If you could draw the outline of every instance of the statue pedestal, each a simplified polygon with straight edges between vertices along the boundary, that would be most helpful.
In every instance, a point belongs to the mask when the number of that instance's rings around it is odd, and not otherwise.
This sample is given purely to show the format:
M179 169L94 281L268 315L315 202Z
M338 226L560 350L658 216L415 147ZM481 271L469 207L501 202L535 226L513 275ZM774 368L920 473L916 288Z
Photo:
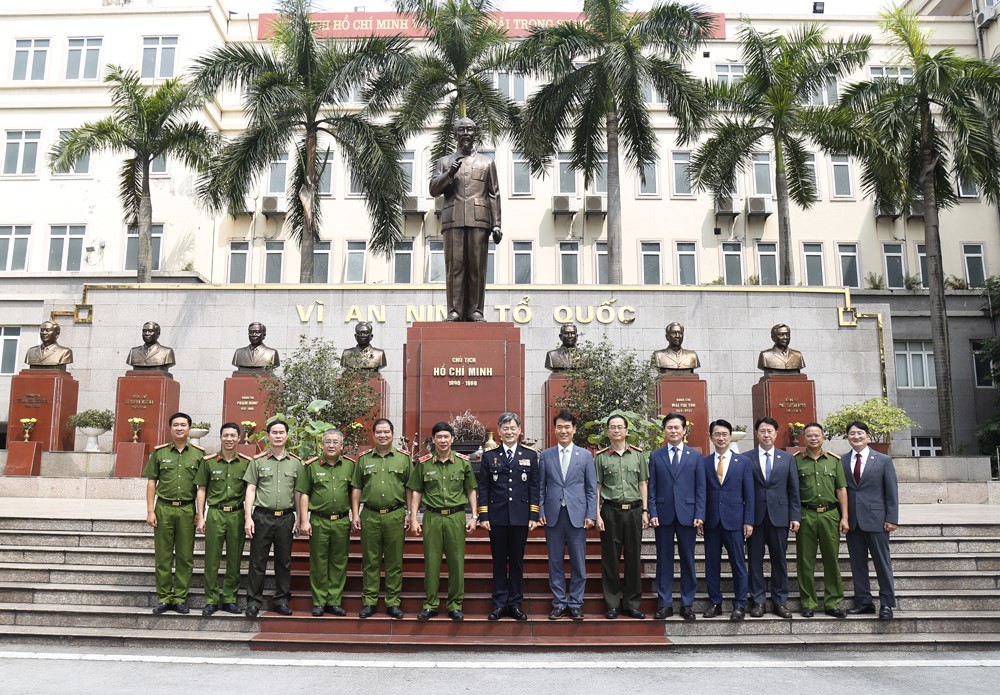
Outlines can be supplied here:
M793 445L789 424L795 422L807 423L816 420L816 410L815 383L802 374L778 375L764 375L752 388L752 401L754 422L760 417L769 416L775 419L779 424L775 444L778 448L787 449Z
M267 407L268 387L277 380L272 374L264 372L257 374L237 371L224 380L222 421L219 426L227 422L234 422L239 424L246 419L257 423L257 431L263 430L266 420L274 413Z
M707 398L707 382L694 374L674 375L662 375L657 385L657 400L660 405L661 416L673 412L683 414L692 425L690 434L687 439L688 444L704 453L713 451L708 432L708 425L712 419L709 413Z
M35 418L37 422L31 436L32 442L40 445L42 451L73 451L75 436L73 430L67 427L67 421L77 410L79 384L69 373L59 370L26 369L11 378L9 417L8 415L8 440L12 441L23 434L20 424L21 418Z
M561 409L556 404L556 399L564 396L569 382L569 376L564 372L552 372L544 384L543 402L544 422L544 440L546 449L557 444L552 422Z
M378 399L378 403L369 417L360 418L355 421L362 425L365 437L355 454L375 446L372 429L375 419L388 417L388 406L389 390L388 383L378 372L374 371L368 375L366 380L368 385L374 392Z
M520 329L512 323L418 322L408 328L404 356L404 430L400 433L410 438L416 433L420 441L429 436L431 427L438 421L449 421L469 409L488 429L493 429L502 412L512 411L524 416L524 349L520 339ZM420 442L414 442L415 451Z
M132 441L132 429L128 422L129 418L138 417L144 420L138 441L147 444L150 448L169 440L168 431L169 426L168 417L179 410L179 398L180 386L169 373L158 371L130 371L117 380L114 438L114 451L117 452L122 443Z
M140 477L152 447L142 442L130 442L118 442L113 474L114 478L133 478Z
M42 443L35 441L9 441L6 467L4 476L40 476L41 456L43 449Z

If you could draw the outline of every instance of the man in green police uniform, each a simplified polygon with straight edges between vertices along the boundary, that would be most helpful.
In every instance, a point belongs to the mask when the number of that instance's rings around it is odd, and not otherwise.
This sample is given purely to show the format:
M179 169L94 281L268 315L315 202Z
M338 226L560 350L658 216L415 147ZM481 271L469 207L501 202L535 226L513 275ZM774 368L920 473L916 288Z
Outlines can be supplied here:
M641 553L642 531L649 525L648 504L648 482L649 474L648 457L641 449L627 443L628 421L623 415L614 414L608 418L607 427L610 446L597 452L595 462L597 475L598 507L597 526L601 534L603 592L607 607L606 618L616 619L620 613L636 619L644 619L645 615L640 609L642 592L641 577ZM623 553L625 568L623 593L619 565Z
M244 510L244 523L246 535L251 539L248 580L246 617L256 618L263 603L263 588L268 555L273 544L274 551L275 591L273 598L273 610L285 616L293 614L288 604L291 593L291 554L293 537L298 529L293 513L300 494L294 489L303 467L301 459L285 450L288 432L288 425L280 420L274 420L267 424L269 451L255 457L248 466L244 479L247 483Z
M817 546L822 554L824 570L824 597L825 613L836 618L846 618L846 612L840 605L844 597L843 583L838 561L840 536L849 530L846 476L839 456L823 450L824 430L820 424L811 421L802 431L807 447L794 455L794 460L798 471L802 518L797 537L797 577L800 590L801 616L813 617L818 601L814 576Z
M442 551L446 557L448 568L448 589L447 606L449 618L456 621L463 621L465 535L475 530L478 518L474 510L470 520L465 523L465 507L468 502L473 510L477 509L477 485L471 465L467 457L451 450L455 434L454 428L448 423L438 422L432 429L435 452L419 458L411 473L407 485L413 492L410 503L410 525L416 535L424 534L425 586L425 601L417 619L423 621L438 615L440 571ZM416 515L422 499L426 504L424 520L426 527L425 533Z
M179 412L171 415L169 422L172 442L155 447L141 475L148 479L146 496L147 506L147 524L154 528L155 570L158 604L151 610L155 614L161 614L170 609L182 614L190 613L187 600L193 568L195 525L194 501L195 497L195 477L205 450L188 442L191 420L189 415Z
M358 617L367 618L375 614L378 598L381 566L384 558L385 566L385 602L388 616L401 620L405 615L400 606L400 596L402 588L402 567L405 532L409 525L407 511L408 493L405 486L411 471L411 457L393 447L394 428L390 419L378 418L373 425L375 448L362 455L355 466L351 501L353 529L361 533L362 567L362 607Z
M195 481L197 486L196 509L196 531L205 535L204 575L205 579L205 605L201 614L208 617L217 611L220 601L218 573L224 546L226 553L226 568L221 595L222 609L230 613L240 613L237 603L240 583L240 568L245 540L242 509L243 511L246 484L243 479L250 459L236 450L240 440L240 425L229 421L220 428L221 452L203 457Z
M341 604L346 580L346 571L349 551L351 483L354 475L355 462L343 454L343 433L337 429L329 429L323 433L321 440L323 449L322 457L307 460L297 481L299 527L301 534L310 538L310 581L313 603L312 616L320 618L325 612L341 618L347 614Z

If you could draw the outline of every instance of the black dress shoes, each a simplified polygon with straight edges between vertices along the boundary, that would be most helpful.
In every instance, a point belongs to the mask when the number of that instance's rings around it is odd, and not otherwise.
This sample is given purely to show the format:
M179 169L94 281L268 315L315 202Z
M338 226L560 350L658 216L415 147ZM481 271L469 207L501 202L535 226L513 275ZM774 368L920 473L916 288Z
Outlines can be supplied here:
M325 606L325 612L334 616L339 617L343 617L347 615L346 610L342 606L338 605L332 606Z
M494 608L487 616L488 621L498 621L506 613L505 609L499 608Z
M620 612L616 609L612 608L607 610L605 614L605 618L610 620L611 619L617 619Z
M741 607L737 607L733 609L730 615L730 622L739 622L744 620L745 616L745 608Z
M375 614L376 610L376 605L363 605L362 609L359 612L358 617L362 619L368 618Z
M750 616L754 618L759 618L764 616L765 610L764 604L751 604L749 612Z
M460 610L456 609L448 611L448 615L451 620L456 621L464 621L464 613Z
M252 604L248 604L245 610L246 617L253 619L257 618L259 614L259 607Z
M323 606L313 606L310 614L314 617L319 617L323 616L325 611Z
M222 610L228 613L235 614L239 614L241 611L236 603L223 603L221 607Z
M814 617L814 609L810 607L803 607L800 611L800 615L804 618L810 618Z
M418 621L426 621L433 617L438 616L438 610L424 609L418 613L417 618Z
M793 616L791 612L785 604L779 604L774 606L773 613L778 616L785 619L791 619Z
M521 608L521 605L513 605L509 607L509 612L512 617L516 620L521 621L527 621L528 617Z
M568 614L569 609L564 606L562 607L555 607L548 615L548 620L556 620L563 616Z
M712 618L717 617L722 615L722 604L712 604L703 614L703 618L709 619Z
M688 621L694 621L696 618L695 612L691 606L682 606L680 612L680 616L683 620Z
M389 616L394 619L399 620L403 619L405 615L403 611L397 604L393 606L389 606L386 611Z
M876 613L874 604L864 604L860 606L856 605L845 612L849 615L874 614Z
M893 619L893 611L891 607L887 606L882 606L879 613L879 619L884 620L889 620Z
M654 614L654 619L659 620L664 620L668 618L673 616L673 606L660 606Z
M287 604L283 603L273 605L273 611L280 614L284 616L289 616L293 614L293 612Z
M172 609L179 614L187 614L191 611L188 606L185 602L181 602L172 605Z
M171 606L168 604L160 602L152 609L152 613L158 615L162 614L171 609Z
M210 604L203 606L202 612L202 616L206 616L205 617L213 615L217 610L217 606Z
M626 608L621 611L621 614L631 618L641 620L646 618L646 614L637 609Z
M836 608L828 608L824 611L826 615L836 618L841 619L846 618L846 611L842 608L838 607Z
M572 620L577 621L581 621L585 618L581 609L576 607L572 607L568 609L569 616Z

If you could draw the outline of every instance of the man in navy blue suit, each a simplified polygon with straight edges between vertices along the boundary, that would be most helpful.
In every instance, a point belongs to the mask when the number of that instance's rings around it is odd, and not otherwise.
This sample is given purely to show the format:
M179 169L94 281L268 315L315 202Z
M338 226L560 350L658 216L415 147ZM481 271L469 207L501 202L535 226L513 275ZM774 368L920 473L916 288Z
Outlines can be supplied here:
M656 583L658 606L653 618L664 619L673 615L674 543L676 539L681 570L681 617L692 622L696 618L693 607L697 586L694 557L696 536L705 519L706 493L701 453L685 445L684 440L687 422L684 414L670 413L663 418L663 423L666 445L653 452L650 459L650 476L648 481L650 522L654 529L657 554L656 569Z
M574 444L573 439L576 432L576 416L563 410L553 420L558 445L545 449L541 455L540 495L542 510L540 521L545 527L546 540L549 559L549 577L553 600L553 609L548 616L551 621L568 614L573 620L583 620L582 609L586 577L586 532L596 524L597 512L597 480L594 460L590 452ZM567 592L564 559L568 548L571 572L569 587Z
M704 457L703 468L706 484L706 515L703 529L705 553L706 582L711 605L702 617L713 618L722 615L721 562L722 547L726 548L733 579L734 599L730 620L736 622L744 620L748 593L748 576L745 561L745 541L753 533L754 491L752 464L745 456L729 451L732 435L732 425L726 420L720 419L712 422L709 427L715 452Z
M787 619L793 616L787 606L788 593L787 550L789 529L794 533L798 531L801 518L798 473L792 455L774 446L778 425L775 419L764 416L754 423L759 446L746 453L752 464L755 489L753 534L749 537L750 613L751 617L762 617L765 612L764 550L766 545L771 565L770 587L774 614Z

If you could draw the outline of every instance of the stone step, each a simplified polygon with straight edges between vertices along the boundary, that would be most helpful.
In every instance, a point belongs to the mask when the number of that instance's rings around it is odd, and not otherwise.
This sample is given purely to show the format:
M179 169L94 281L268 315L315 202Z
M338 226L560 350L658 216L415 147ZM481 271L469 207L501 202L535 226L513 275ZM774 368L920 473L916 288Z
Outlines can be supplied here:
M995 651L1000 648L1000 632L984 633L967 632L945 633L897 633L890 634L879 633L863 634L829 634L823 633L775 635L754 635L740 634L736 640L731 636L701 635L670 635L672 649L681 652L706 650L772 651L825 652L857 652L860 648L867 652L889 651L924 652L979 650Z
M251 639L258 633L251 631L171 629L147 629L104 627L86 627L34 625L0 624L0 636L5 644L30 644L47 645L71 643L75 646L110 647L133 649L139 645L146 648L197 650L209 649L242 652L248 651Z
M233 615L226 613L217 613L210 617L202 617L200 611L192 610L188 616L170 612L160 615L153 615L149 609L126 606L38 604L15 602L0 602L0 629L5 625L65 626L154 630L207 630L241 632L259 632L259 621L249 619L242 615Z

